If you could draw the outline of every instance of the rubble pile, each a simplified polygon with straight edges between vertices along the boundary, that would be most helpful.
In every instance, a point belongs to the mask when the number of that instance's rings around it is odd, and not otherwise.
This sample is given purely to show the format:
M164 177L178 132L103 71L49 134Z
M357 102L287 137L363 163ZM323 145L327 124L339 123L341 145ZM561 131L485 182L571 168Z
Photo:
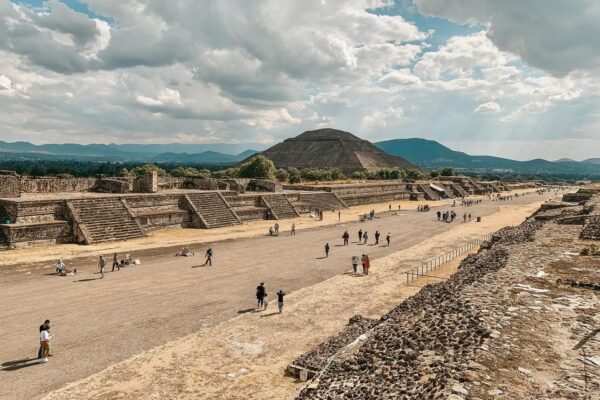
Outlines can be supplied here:
M356 315L349 319L349 325L337 335L332 337L315 348L296 359L291 365L303 368L313 372L319 371L324 368L329 359L341 349L347 346L356 340L361 335L365 333L379 322L378 320L366 318L359 315Z
M595 214L587 217L584 224L580 237L584 239L600 240L600 214Z
M300 392L298 399L331 399L335 398L356 399L409 399L422 398L433 399L464 396L468 393L461 383L481 365L474 362L477 350L485 346L486 339L495 333L486 320L489 307L478 301L477 297L465 296L465 288L476 287L489 274L500 270L506 266L509 255L508 246L533 240L535 232L544 224L532 221L515 228L504 229L495 234L490 244L483 246L479 253L468 256L461 264L457 273L445 282L427 286L381 318L381 322L372 329L363 343L351 356L333 360L326 369L321 371L314 383Z

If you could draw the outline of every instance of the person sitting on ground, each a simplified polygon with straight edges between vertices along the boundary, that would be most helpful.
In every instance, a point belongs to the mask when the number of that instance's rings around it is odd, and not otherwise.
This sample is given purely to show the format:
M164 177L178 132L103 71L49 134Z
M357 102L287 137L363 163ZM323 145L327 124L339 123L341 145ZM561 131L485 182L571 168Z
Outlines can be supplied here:
M193 255L193 254L190 249L186 246L184 246L181 252L181 256L189 256Z
M57 275L62 275L64 272L66 267L62 260L63 259L58 259L57 263L56 264L56 271Z
M270 226L269 229L269 234L270 236L274 236L274 230L272 226Z

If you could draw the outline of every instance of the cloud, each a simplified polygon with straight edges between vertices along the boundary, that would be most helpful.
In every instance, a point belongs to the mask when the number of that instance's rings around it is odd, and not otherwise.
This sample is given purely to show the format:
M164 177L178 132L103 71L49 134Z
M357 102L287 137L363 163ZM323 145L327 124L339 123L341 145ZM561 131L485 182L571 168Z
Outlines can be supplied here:
M500 50L510 52L519 56L528 65L547 71L556 76L563 76L574 70L583 70L600 72L600 43L597 39L600 35L600 4L595 0L531 0L527 1L515 0L448 0L444 1L434 0L413 0L419 11L424 14L442 17L461 24L477 24L488 27L486 35Z
M502 111L502 110L501 106L497 103L492 101L490 102L483 103L477 106L473 112L476 113L498 113Z

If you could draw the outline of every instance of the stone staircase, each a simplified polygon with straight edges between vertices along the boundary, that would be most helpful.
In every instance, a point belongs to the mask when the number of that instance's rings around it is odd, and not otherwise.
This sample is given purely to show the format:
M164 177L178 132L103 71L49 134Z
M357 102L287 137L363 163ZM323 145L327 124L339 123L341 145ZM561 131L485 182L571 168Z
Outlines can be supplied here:
M75 211L76 215L74 217L79 225L81 230L85 233L87 244L119 240L124 240L146 236L141 227L129 211L122 199L114 197L112 198L94 198L69 200L68 203L70 208Z
M440 198L439 194L436 193L429 185L430 184L419 184L418 187L421 192L425 193L425 196L426 200L430 200L434 201L435 200L439 200Z
M452 183L451 186L457 196L461 197L465 197L468 196L468 192L463 189L458 183Z
M202 193L189 193L187 195L191 202L195 207L198 213L202 218L208 229L229 226L238 225L241 223L240 219L232 209L221 194L217 192L204 192Z
M278 219L286 219L299 217L299 214L284 194L277 195L263 196L263 198L269 206L272 212L276 217Z
M298 202L306 204L313 208L321 211L325 211L333 209L340 209L347 208L347 206L338 196L333 193L327 192L321 193L300 193L298 197Z

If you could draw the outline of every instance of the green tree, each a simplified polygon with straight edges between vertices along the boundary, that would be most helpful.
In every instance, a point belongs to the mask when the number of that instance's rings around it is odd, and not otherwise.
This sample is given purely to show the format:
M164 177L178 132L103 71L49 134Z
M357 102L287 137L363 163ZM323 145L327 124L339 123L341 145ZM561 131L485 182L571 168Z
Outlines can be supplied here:
M212 172L212 176L215 178L236 178L240 177L240 168L236 168L232 167L224 170L223 170Z
M206 178L204 179L210 178L211 174L209 170L205 169L200 169L189 167L179 166L174 169L170 172L172 176L179 177L195 177Z
M133 175L138 176L142 176L146 174L147 172L156 171L159 176L166 176L169 174L162 168L161 168L154 164L143 164L145 165L138 166L132 169L131 171Z
M269 159L262 155L258 155L240 166L239 171L240 177L249 178L264 178L274 180L275 178L275 166L273 162Z
M290 174L288 171L282 168L280 168L276 170L275 175L276 179L281 182L286 182L289 180Z
M445 177L449 176L453 176L454 175L454 171L453 168L447 167L439 170L439 175L441 176L445 176Z
M301 178L301 173L299 169L294 167L290 167L288 168L289 178L289 182L292 183L301 183L302 179Z

